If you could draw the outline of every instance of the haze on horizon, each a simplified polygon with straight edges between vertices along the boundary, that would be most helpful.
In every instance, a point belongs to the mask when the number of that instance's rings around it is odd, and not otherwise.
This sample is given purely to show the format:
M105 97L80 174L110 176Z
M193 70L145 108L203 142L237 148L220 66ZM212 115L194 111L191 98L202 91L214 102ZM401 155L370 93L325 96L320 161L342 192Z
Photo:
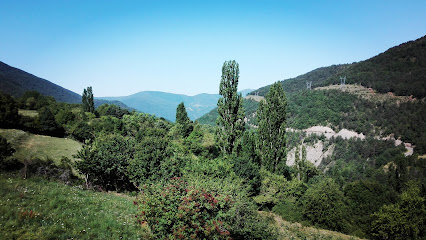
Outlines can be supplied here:
M319 67L365 60L392 47L425 35L426 23L426 1L186 1L113 1L109 2L91 1L31 1L3 1L0 8L0 61L48 80L80 94L86 86L93 86L95 96L125 96L141 91L159 91L191 95L202 93L218 93L222 65L224 61L234 59L240 64L240 90L251 88L255 89L272 83L276 81L298 76Z

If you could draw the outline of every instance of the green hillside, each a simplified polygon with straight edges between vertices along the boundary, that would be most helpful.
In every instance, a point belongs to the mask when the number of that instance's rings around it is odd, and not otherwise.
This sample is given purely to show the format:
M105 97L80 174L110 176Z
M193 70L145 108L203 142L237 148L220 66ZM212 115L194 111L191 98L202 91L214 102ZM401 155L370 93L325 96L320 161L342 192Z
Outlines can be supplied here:
M350 66L342 71L339 75L347 76L346 83L355 83L372 88L381 93L393 92L396 95L407 96L412 95L418 98L422 98L426 97L426 36L416 40L407 42L389 49L383 53L369 59ZM326 81L324 84L339 83L338 73Z
M48 96L52 96L57 102L74 103L81 103L81 96L78 94L53 83L47 80L38 77L17 68L8 65L0 61L0 92L2 92L17 98L22 96L25 92L30 91L36 91L43 95ZM97 107L103 104L113 104L125 109L134 110L121 102L117 101L108 101L100 99L95 99L95 106Z
M291 92L306 89L306 82L312 81L312 88L334 84L340 84L340 76L346 76L346 84L360 84L366 87L372 88L381 93L391 92L397 95L407 96L412 95L418 98L426 97L426 36L394 47L372 58L356 63L339 65L335 65L319 68L307 73L294 78L281 81L283 87L286 92ZM251 94L256 94L261 96L265 96L271 85L268 85L252 92Z
M81 103L81 96L73 92L53 83L49 81L35 76L31 74L14 67L8 65L0 61L0 91L1 91L15 97L19 97L23 95L26 91L34 90L44 95L49 96L53 96L58 102L75 103Z

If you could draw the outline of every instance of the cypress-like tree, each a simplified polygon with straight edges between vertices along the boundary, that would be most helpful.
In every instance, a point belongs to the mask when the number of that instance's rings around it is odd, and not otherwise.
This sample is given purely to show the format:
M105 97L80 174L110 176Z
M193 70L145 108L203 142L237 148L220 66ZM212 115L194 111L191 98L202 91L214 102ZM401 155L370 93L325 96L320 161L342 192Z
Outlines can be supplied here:
M193 127L191 124L191 122L188 116L183 102L181 102L178 106L176 112L176 123L180 125L179 128L182 136L185 137L189 136L193 129Z
M178 106L176 112L176 123L182 124L183 125L187 124L190 120L188 116L183 102L181 102Z
M286 114L287 100L283 89L280 83L276 82L272 86L266 96L265 100L260 102L257 112L259 127L258 127L261 152L262 164L267 170L274 172L281 172L285 166L286 160L286 148L285 150L286 142L285 138L286 122Z
M244 116L243 99L241 95L237 93L238 82L239 78L239 64L234 60L230 61L225 61L222 68L222 73L219 94L223 96L218 101L218 111L219 115L216 121L217 126L216 133L216 140L221 150L225 154L231 154L236 150L244 130Z
M95 111L94 103L94 99L92 89L92 87L91 86L86 89L85 88L82 95L82 99L83 111L85 112L89 112L94 113Z

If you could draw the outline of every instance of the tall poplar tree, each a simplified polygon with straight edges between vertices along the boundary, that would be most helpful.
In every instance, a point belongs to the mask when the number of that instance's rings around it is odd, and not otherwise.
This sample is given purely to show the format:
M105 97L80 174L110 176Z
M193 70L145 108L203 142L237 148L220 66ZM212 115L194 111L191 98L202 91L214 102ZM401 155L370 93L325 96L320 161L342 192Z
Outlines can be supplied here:
M219 115L216 121L217 126L216 133L216 140L223 154L231 154L236 150L244 130L244 116L243 99L241 95L237 93L237 90L239 78L239 64L234 60L230 61L225 61L222 68L222 73L219 94L223 96L218 101L218 111Z
M272 86L266 96L265 100L260 102L259 107L257 111L257 115L259 127L258 129L259 135L262 165L268 170L274 172L280 172L285 165L286 161L286 148L285 150L286 142L285 138L286 122L286 114L287 100L283 89L280 83L276 82Z
M92 89L92 87L91 86L86 89L85 88L82 95L82 99L83 111L85 112L89 112L93 113L95 112L94 99Z

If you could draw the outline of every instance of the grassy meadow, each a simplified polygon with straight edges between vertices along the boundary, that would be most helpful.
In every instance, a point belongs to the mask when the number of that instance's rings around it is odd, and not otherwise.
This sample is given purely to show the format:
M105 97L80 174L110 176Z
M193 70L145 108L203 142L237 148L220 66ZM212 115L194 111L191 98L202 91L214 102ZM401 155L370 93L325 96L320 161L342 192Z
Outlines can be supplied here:
M68 186L58 182L50 181L37 177L33 177L25 180L8 173L0 173L0 239L121 239L145 239L149 237L148 231L136 223L135 218L136 208L133 204L133 198L128 196L111 194L111 193L87 191L78 186Z
M16 151L13 157L22 162L37 158L43 160L47 158L53 160L57 164L59 164L62 157L66 157L69 159L74 160L73 155L77 153L82 146L82 144L74 140L65 138L59 138L41 135L33 134L16 129L0 129L0 135L7 139L7 140L12 146Z

